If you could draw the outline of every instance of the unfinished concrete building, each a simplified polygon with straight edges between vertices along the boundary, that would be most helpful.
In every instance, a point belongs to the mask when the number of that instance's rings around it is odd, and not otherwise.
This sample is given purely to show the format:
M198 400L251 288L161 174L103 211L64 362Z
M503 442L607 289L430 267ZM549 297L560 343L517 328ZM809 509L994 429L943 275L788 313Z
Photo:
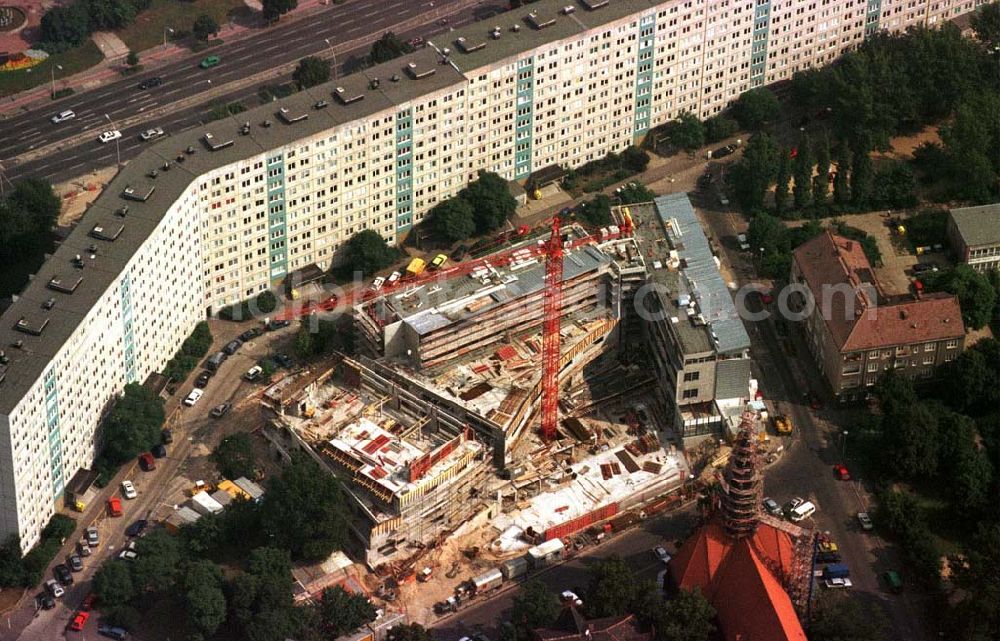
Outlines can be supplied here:
M485 485L492 475L486 447L478 440L476 434L459 419L415 395L357 361L341 358L289 377L266 390L261 401L276 416L269 436L278 447L303 449L341 480L354 514L350 530L364 552L365 562L372 567L407 557L447 535L481 508Z

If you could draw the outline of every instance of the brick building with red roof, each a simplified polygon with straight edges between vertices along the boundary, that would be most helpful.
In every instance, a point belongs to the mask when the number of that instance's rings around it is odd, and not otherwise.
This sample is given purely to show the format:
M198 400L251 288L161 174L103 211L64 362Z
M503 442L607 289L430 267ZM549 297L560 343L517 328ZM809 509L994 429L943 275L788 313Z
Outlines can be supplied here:
M910 378L929 378L936 367L957 357L964 347L965 329L959 304L955 296L943 293L890 296L884 292L859 242L836 235L829 231L799 246L794 252L790 281L801 288L801 294L790 296L790 303L803 311L808 345L812 354L835 395L846 400L858 399L888 371L895 370Z
M551 628L542 628L533 630L533 641L652 641L652 634L641 629L634 615L629 615L586 620L575 606L570 602L564 608L558 619Z

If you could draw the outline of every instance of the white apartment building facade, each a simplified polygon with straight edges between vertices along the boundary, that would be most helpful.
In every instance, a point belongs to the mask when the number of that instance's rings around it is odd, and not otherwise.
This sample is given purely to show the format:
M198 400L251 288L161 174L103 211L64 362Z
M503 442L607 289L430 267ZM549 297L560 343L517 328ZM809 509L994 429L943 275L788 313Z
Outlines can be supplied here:
M394 244L436 203L459 192L482 168L518 181L549 165L577 166L625 148L686 109L707 118L749 88L790 78L797 71L827 62L878 30L939 23L984 3L978 0L542 0L447 34L411 55L294 95L282 101L164 139L128 164L87 212L80 224L1 318L0 379L0 535L19 534L23 550L34 544L76 470L90 465L96 450L96 428L114 395L162 367L201 317L283 281L291 272L310 265L330 266L352 234L370 228Z

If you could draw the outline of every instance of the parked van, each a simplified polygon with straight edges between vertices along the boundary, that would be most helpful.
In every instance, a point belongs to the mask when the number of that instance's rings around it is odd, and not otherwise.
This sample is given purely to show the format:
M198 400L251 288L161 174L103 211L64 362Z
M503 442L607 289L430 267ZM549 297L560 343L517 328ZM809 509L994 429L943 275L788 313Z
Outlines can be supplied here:
M789 514L790 521L799 522L809 517L815 513L816 509L815 505L808 500L792 509Z
M221 364L227 359L227 355L224 351L219 351L214 354L206 361L205 366L208 370L216 371Z

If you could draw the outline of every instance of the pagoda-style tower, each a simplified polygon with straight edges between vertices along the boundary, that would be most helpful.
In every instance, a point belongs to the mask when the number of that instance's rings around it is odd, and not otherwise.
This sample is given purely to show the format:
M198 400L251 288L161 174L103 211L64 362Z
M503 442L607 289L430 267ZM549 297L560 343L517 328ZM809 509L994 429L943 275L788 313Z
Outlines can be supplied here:
M761 479L758 467L756 414L747 408L742 414L739 429L730 458L722 477L721 516L724 528L730 537L737 540L753 535L757 529L761 498Z

